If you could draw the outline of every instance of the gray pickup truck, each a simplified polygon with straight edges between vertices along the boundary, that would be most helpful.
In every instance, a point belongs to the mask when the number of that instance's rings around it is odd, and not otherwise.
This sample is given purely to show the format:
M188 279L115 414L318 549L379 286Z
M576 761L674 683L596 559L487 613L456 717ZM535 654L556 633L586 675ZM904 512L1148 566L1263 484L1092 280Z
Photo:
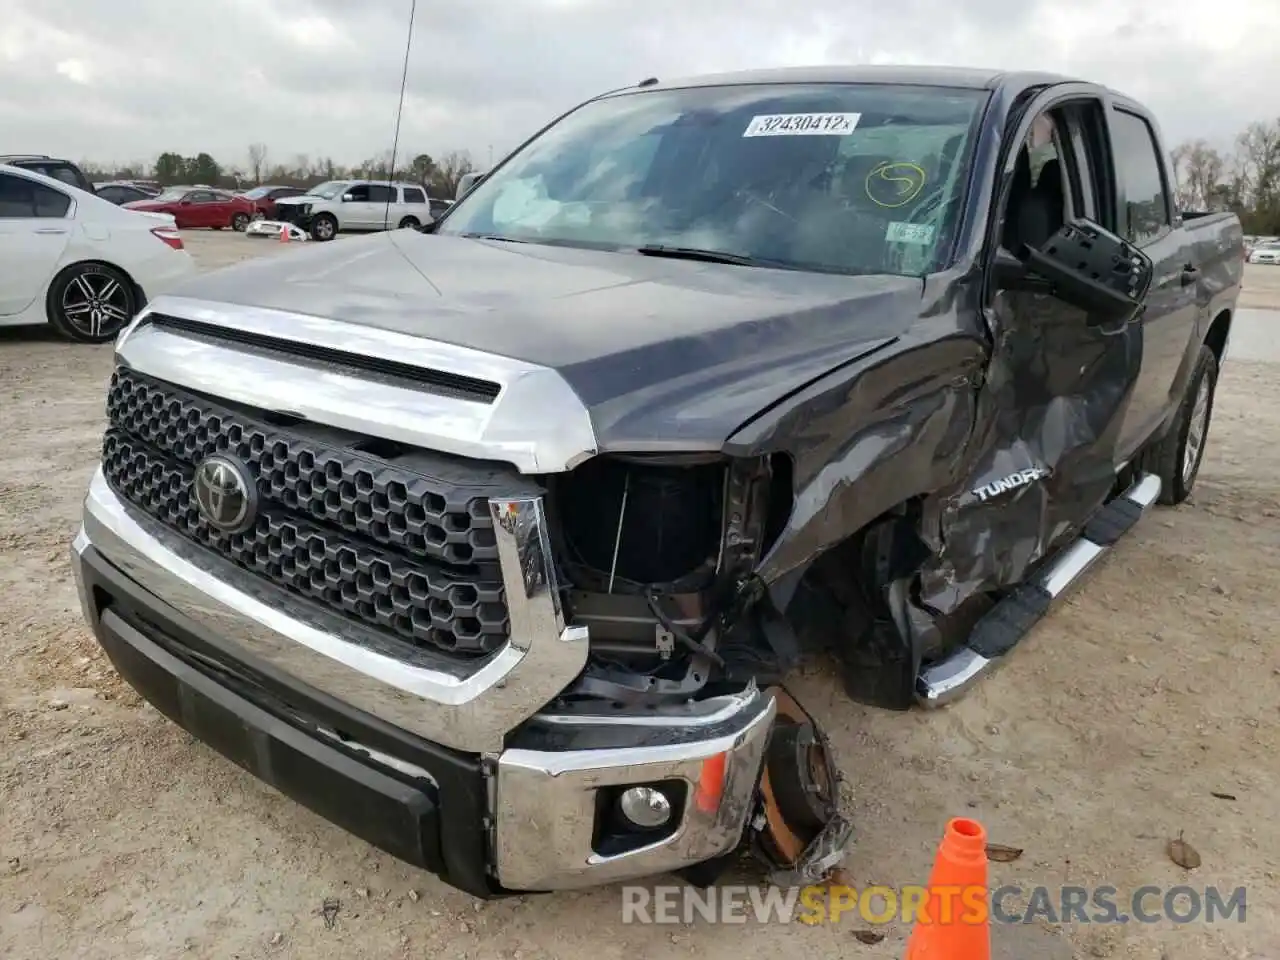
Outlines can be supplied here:
M785 876L817 878L839 858L851 838L833 755L817 722L782 684L798 657L831 654L853 699L893 709L946 704L1001 661L1078 578L1155 503L1180 504L1196 482L1243 269L1241 225L1228 213L1183 220L1156 123L1140 104L1101 86L1047 75L916 68L816 68L644 83L594 98L554 121L487 173L436 223L237 265L154 300L117 341L102 457L72 551L86 617L119 672L172 720L279 789L374 844L480 897L585 886L672 871L704 884L743 850Z

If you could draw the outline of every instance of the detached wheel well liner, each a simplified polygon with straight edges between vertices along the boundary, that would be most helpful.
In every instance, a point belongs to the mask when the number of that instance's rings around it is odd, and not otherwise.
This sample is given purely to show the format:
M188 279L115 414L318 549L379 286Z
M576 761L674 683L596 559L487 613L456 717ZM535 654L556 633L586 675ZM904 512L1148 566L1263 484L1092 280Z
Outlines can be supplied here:
M842 665L846 693L857 702L893 709L905 709L913 703L915 679L921 654L894 610L906 597L906 584L930 555L930 549L920 531L924 492L906 498L780 580L775 594L805 651L833 653Z
M1223 360L1232 320L1232 312L1228 309L1224 309L1215 316L1206 334L1204 343L1214 354L1220 364Z

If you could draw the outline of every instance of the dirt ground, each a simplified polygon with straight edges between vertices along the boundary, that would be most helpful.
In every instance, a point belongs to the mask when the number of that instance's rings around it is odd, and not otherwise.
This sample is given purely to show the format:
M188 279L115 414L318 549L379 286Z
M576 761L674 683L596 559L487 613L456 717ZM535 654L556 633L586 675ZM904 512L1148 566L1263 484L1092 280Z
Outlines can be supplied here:
M858 841L846 867L857 885L923 883L945 820L959 814L980 818L993 841L1024 849L1017 861L991 864L993 885L1063 885L1247 887L1247 922L1031 925L996 928L997 953L1009 957L1280 958L1280 824L1274 802L1280 794L1280 631L1275 618L1280 538L1280 368L1236 353L1224 370L1205 464L1193 503L1152 513L973 696L941 712L894 714L851 706L825 669L809 668L794 686L826 723L855 792ZM480 904L354 839L272 791L166 721L119 680L80 620L67 552L98 449L111 348L76 349L33 333L0 335L0 591L0 956L114 958L411 957L597 960L779 956L898 958L906 931L891 925L876 945L854 937L866 925L624 926L617 888ZM194 254L206 266L254 255L287 255L291 247L229 235L188 234ZM1256 325L1279 317L1280 268L1250 268L1246 298ZM1166 855L1167 840L1182 834L1203 857L1199 870L1180 869ZM320 911L326 898L341 902L331 927Z

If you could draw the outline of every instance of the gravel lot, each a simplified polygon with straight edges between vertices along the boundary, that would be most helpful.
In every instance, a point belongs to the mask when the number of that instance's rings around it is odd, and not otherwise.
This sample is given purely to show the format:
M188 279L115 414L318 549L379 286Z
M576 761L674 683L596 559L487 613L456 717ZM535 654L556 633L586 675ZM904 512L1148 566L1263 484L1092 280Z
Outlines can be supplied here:
M1280 956L1280 824L1274 809L1280 790L1280 649L1275 615L1280 539L1280 389L1276 366L1249 357L1280 357L1280 268L1255 267L1246 276L1250 328L1238 334L1220 388L1212 436L1194 503L1150 515L995 675L965 701L939 713L890 714L849 705L826 669L815 665L796 680L796 689L825 722L857 794L858 843L847 867L857 885L924 882L942 824L956 813L979 817L995 841L1025 849L1016 862L992 864L993 884L1061 885L1248 887L1247 922L1137 925L1037 924L996 929L997 954L1037 957L1232 958ZM905 930L890 926L880 944L862 943L852 919L838 926L623 926L617 889L481 904L368 847L276 794L170 724L121 683L80 621L67 555L83 491L96 461L111 348L74 348L32 332L0 334L0 435L7 441L0 482L0 798L0 956L109 958L414 957L610 960L671 957L738 958L793 952L810 958L901 957ZM233 235L188 233L189 247L205 267L297 248ZM1202 867L1189 872L1171 863L1165 844L1181 833L1202 855ZM326 897L341 901L331 928L320 915Z

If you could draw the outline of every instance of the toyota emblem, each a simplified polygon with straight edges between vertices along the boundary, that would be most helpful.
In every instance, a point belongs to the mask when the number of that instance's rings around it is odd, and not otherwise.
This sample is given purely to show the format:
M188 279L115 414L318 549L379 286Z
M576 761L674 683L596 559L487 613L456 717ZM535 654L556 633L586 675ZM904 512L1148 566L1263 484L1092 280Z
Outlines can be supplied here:
M194 480L194 491L199 513L215 530L230 534L243 531L252 524L256 510L257 489L245 465L227 457L216 455L203 460L197 467Z

